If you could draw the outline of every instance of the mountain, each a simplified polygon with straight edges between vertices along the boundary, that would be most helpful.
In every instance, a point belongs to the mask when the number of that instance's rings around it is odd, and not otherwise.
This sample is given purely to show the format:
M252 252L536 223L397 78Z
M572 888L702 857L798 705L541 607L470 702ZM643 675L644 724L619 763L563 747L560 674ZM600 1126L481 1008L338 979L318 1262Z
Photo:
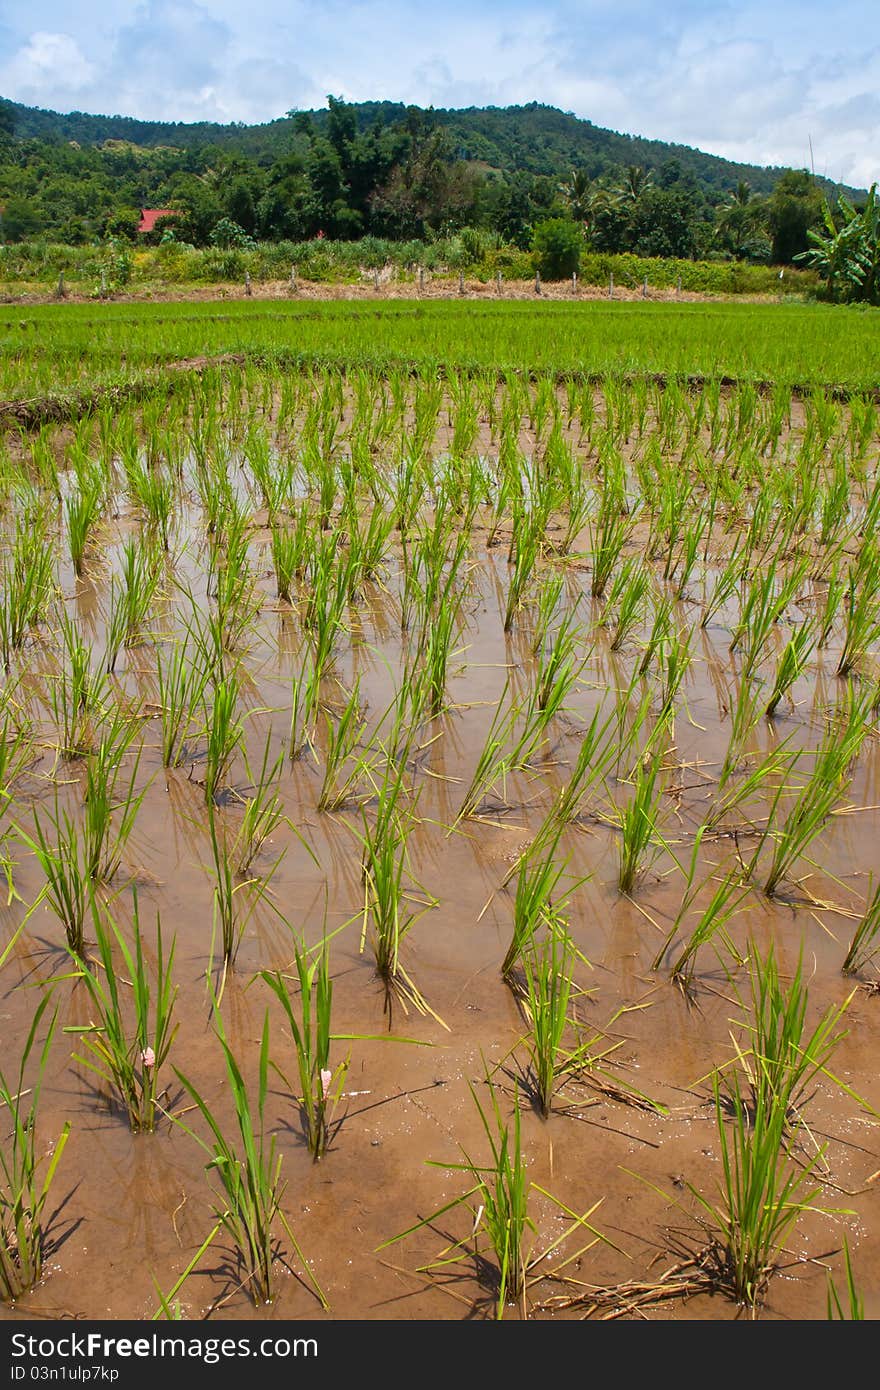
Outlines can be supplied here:
M524 106L453 109L418 108L385 101L350 104L360 130L408 120L429 121L446 129L458 157L507 174L517 170L537 175L562 176L579 167L594 178L609 170L636 164L658 173L673 160L681 173L693 178L710 201L716 202L743 180L759 195L770 193L785 169L734 162L687 146L612 131L537 101ZM295 113L257 125L145 121L130 117L93 115L76 111L64 114L9 102L17 137L52 142L76 142L81 146L97 146L111 139L146 148L169 147L192 150L215 146L268 164L289 148L295 132ZM327 109L307 113L319 128L327 121ZM815 182L829 195L838 192L839 186L818 177ZM865 190L844 189L852 197Z

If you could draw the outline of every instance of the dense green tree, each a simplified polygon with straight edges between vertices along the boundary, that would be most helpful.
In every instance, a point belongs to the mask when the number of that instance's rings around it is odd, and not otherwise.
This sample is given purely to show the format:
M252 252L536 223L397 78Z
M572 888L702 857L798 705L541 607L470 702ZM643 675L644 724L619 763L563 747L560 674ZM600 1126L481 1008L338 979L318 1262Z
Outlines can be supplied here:
M772 263L783 265L793 263L796 256L808 249L808 231L818 229L823 223L823 198L812 176L805 170L787 172L782 175L767 202L767 221L772 244Z
M14 243L29 239L42 231L44 224L38 208L33 201L19 197L12 197L6 201L0 220L0 233L4 242Z
M579 269L583 238L581 227L570 218L557 217L541 221L535 227L532 242L538 268L548 281L566 278Z

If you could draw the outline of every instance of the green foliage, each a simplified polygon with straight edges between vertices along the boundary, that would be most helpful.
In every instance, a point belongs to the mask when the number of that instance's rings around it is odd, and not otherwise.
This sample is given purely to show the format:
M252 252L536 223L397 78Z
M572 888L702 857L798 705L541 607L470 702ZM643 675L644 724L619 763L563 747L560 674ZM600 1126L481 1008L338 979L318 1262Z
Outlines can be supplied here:
M559 217L546 219L535 226L532 243L538 269L549 281L569 277L579 269L583 238L582 232L575 222L568 218Z
M826 202L824 209L825 233L814 230L808 232L809 248L795 258L816 270L827 284L830 297L837 300L880 304L880 202L876 182L871 188L863 207L858 210L843 193L838 198L838 221Z

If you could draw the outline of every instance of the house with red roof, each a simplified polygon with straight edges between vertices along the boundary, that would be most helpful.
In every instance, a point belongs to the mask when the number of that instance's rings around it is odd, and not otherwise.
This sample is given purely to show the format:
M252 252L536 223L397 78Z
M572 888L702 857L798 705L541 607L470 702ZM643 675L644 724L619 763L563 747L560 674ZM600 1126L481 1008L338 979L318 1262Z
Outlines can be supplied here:
M148 233L155 230L158 219L165 217L173 218L178 215L174 210L166 209L141 209L141 217L137 229L138 234Z

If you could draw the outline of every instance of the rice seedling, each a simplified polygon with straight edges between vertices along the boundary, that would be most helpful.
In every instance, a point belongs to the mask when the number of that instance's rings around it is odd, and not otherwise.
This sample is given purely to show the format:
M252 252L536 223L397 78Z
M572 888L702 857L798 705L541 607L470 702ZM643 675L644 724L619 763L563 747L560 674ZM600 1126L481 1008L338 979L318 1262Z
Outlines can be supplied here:
M375 817L372 824L362 809L362 830L357 832L362 848L362 879L364 891L360 948L362 953L369 936L377 974L386 988L386 1006L389 1010L392 989L405 1007L409 1003L423 1014L429 1014L445 1028L443 1021L432 1009L401 961L401 947L415 923L433 903L416 882L409 866L408 842L416 821L414 806L404 806L405 749L394 757L387 754L381 780L374 779L376 801ZM413 902L420 910L410 910Z
M805 668L817 644L817 633L812 624L804 622L795 630L786 645L777 663L772 689L765 708L765 713L768 718L773 718L781 700L790 690Z
M865 716L851 704L851 714L832 724L815 753L813 770L781 825L774 825L773 821L783 788L779 788L774 798L768 828L757 849L751 867L753 871L765 839L771 839L771 858L764 884L764 891L768 897L773 897L782 881L818 835L839 798L849 783L851 765L865 736Z
M294 580L304 575L306 563L306 548L308 513L304 507L299 510L297 524L292 531L275 524L272 529L272 559L276 580L276 590L280 600L291 603Z
M78 1035L84 1052L74 1054L74 1060L84 1066L112 1091L125 1112L132 1133L149 1133L155 1130L158 1102L164 1091L160 1078L177 1030L173 1018L177 989L173 982L175 940L165 959L160 917L156 912L155 971L149 970L145 960L136 889L133 896L133 952L109 911L102 915L93 899L92 916L100 970L92 970L78 962L77 977L87 991L94 1014L87 1025L65 1027L64 1032ZM130 987L134 1019L123 999ZM125 974L117 968L114 955L120 953Z
M584 1047L565 1047L574 992L572 973L577 952L565 926L557 920L543 940L538 943L533 932L519 955L522 965L525 987L522 1002L529 1024L529 1031L524 1040L529 1060L527 1085L542 1118L549 1116L557 1089L566 1077L577 1073L585 1063Z
M302 757L307 747L314 750L313 734L314 730L314 719L319 699L316 669L311 653L306 651L301 672L293 676L291 686L291 712L289 738L289 757L292 762Z
M856 1284L851 1259L851 1254L847 1240L844 1237L844 1262L846 1281L846 1302L839 1293L829 1270L827 1277L827 1320L864 1320L865 1316L864 1300Z
M714 893L683 941L680 949L670 964L670 978L688 994L692 994L697 955L703 946L721 940L729 960L739 964L741 959L727 928L727 924L734 915L749 891L742 888L739 872L730 871L719 881Z
M221 1223L218 1221L169 1290L164 1293L153 1275L153 1282L159 1302L159 1307L151 1319L156 1322L163 1318L170 1321L183 1321L183 1306L177 1296L182 1288L221 1229Z
M32 518L16 518L15 533L11 549L0 552L0 650L5 670L9 672L13 656L23 645L28 635L46 616L54 585L54 560L52 547L49 542L45 521L40 513Z
M84 572L86 552L93 529L101 513L103 501L103 479L95 473L78 478L76 487L67 495L65 507L70 554L76 576L81 577Z
M631 894L639 878L646 869L649 855L659 850L658 830L661 789L656 788L660 773L663 753L656 753L646 761L640 761L635 774L633 797L619 814L620 841L618 885L621 894Z
M557 857L563 822L549 825L546 836L539 836L530 848L518 861L513 909L513 932L501 968L502 978L510 984L514 983L516 970L543 930L551 937L568 932L566 915L570 892L558 891L568 865Z
M738 1082L734 1080L732 1118L728 1124L725 1099L717 1073L713 1077L713 1094L722 1168L719 1196L714 1201L687 1184L703 1211L713 1241L704 1258L711 1266L716 1283L754 1313L761 1303L793 1228L807 1211L812 1210L820 1189L814 1176L825 1149L805 1157L794 1153L783 1104L763 1089L749 1114L739 1094Z
M46 878L46 882L29 910L29 917L43 900L47 900L64 928L68 949L81 959L84 955L85 943L84 930L94 891L87 855L87 847L79 832L76 820L59 806L56 789L55 810L46 816L53 833L47 833L42 817L34 809L34 835L28 834L20 825L16 825L16 835L35 856Z
M313 959L303 943L294 943L294 962L299 991L298 1009L295 1009L282 973L262 971L262 977L278 999L285 1014L294 1044L299 1078L298 1098L307 1148L315 1162L325 1155L330 1139L334 1112L341 1096L349 1063L348 1057L330 1068L332 998L333 987L329 972L328 946L325 938ZM291 1085L281 1068L273 1062L273 1066L286 1085Z
M880 950L880 943L874 941L880 931L880 881L876 889L869 896L865 910L852 936L842 967L843 972L847 974L855 974L873 962Z
M215 801L228 775L234 754L243 739L243 728L236 715L239 692L239 681L232 675L217 682L204 704L207 744L205 760L204 785L206 800L210 803Z
M477 811L492 785L505 774L509 766L509 757L506 751L520 707L515 702L505 703L510 681L508 677L492 718L482 750L476 764L474 773L462 800L456 821L476 815Z
M352 797L352 790L365 770L365 754L354 755L366 727L366 719L362 713L360 703L360 683L358 677L336 721L326 712L327 740L324 775L317 805L319 811L334 811L342 808Z
M508 592L504 620L504 630L507 634L512 630L515 619L522 605L524 597L541 554L547 515L542 515L536 506L528 508L518 504L514 506L513 525L513 534L510 559L513 567L508 580Z
M829 1006L812 1029L807 1031L808 990L804 984L800 957L788 987L783 987L773 947L762 958L753 947L750 956L749 979L751 996L744 1022L745 1045L735 1042L737 1061L749 1090L744 1102L748 1116L760 1108L766 1114L777 1103L785 1125L805 1126L804 1112L812 1096L812 1088L820 1075L840 1084L828 1067L833 1054L847 1033L839 1027L853 996L852 994L840 1005ZM731 1104L741 1101L738 1073L732 1080L726 1071L722 1077L723 1086L731 1090Z
M86 765L86 783L84 803L83 837L86 862L92 880L110 882L118 871L124 850L132 832L147 787L136 793L135 787L139 771L142 747L138 749L132 761L130 776L120 784L123 761L135 737L136 727L130 720L116 712L105 727L97 749L89 754Z
M636 560L628 560L622 567L615 585L621 591L608 597L608 610L615 610L613 625L609 616L605 621L612 626L610 648L613 652L620 650L630 633L642 621L649 584L649 574Z
M746 889L735 892L740 883L739 875L732 872L720 879L714 893L685 939L671 966L671 978L688 992L692 988L696 957L700 948L718 934L732 959L739 962L740 958L726 930L726 925L747 893ZM697 830L687 868L675 860L685 879L685 890L676 916L652 962L651 970L659 970L682 925L690 914L707 883L714 880L714 870L710 870L703 880L698 880L697 873L702 843L707 829L705 823ZM667 844L667 852L674 858L672 851Z
M204 707L204 695L210 675L208 665L194 660L195 654L191 645L185 642L174 645L165 656L160 648L156 653L160 714L162 733L162 761L165 768L179 767L189 757L187 740L199 707Z
M569 779L555 802L552 814L561 826L576 821L583 816L592 790L603 777L618 753L618 742L612 735L611 726L616 716L614 710L600 722L605 707L601 706L595 711L588 727L580 736L580 745Z
M869 650L880 637L880 556L874 547L865 544L856 564L850 564L844 606L844 640L837 668L838 676L846 676L858 669Z
M91 750L94 725L100 721L109 697L108 684L104 673L92 673L89 647L82 642L75 621L62 608L59 615L59 624L62 640L62 652L59 672L49 683L49 698L59 737L59 754L66 762L75 760Z
M243 1270L242 1285L247 1287L255 1306L272 1301L275 1290L276 1222L283 1227L300 1261L306 1279L324 1309L328 1307L325 1296L305 1260L282 1207L287 1183L281 1180L282 1155L278 1153L276 1135L267 1136L265 1110L267 1096L270 1049L269 1016L265 1015L260 1047L255 1107L236 1059L226 1039L219 1011L215 1006L214 1028L223 1053L227 1083L234 1104L235 1125L232 1137L225 1135L219 1120L190 1079L175 1067L175 1072L210 1131L207 1143L176 1115L175 1122L193 1137L208 1157L206 1171L218 1181L214 1189L214 1215L232 1241Z
M431 1227L441 1217L463 1205L470 1215L468 1236L449 1245L419 1273L442 1272L447 1276L461 1263L475 1261L478 1271L488 1263L491 1271L494 1318L501 1321L509 1305L518 1303L522 1316L528 1316L527 1299L529 1288L543 1278L556 1276L564 1267L575 1262L600 1241L612 1244L589 1223L599 1203L579 1216L528 1179L522 1147L519 1099L515 1096L512 1124L504 1119L495 1089L487 1078L491 1105L483 1109L472 1083L468 1083L488 1145L489 1155L487 1163L476 1163L463 1148L463 1162L453 1164L432 1162L432 1166L461 1170L471 1184L467 1191L378 1247L381 1251L422 1229ZM541 1251L536 1251L533 1240L538 1230L529 1213L529 1199L532 1189L548 1199L565 1215L573 1218L560 1235ZM588 1242L551 1269L549 1261L554 1251L574 1232L585 1232ZM483 1253L483 1234L490 1261Z
M236 872L235 840L231 846L225 825L218 825L218 818L213 801L208 801L208 828L214 879L211 959L213 963L214 944L219 941L222 958L222 982L234 966L241 940L260 902L266 894L273 871L260 877L239 878ZM222 999L222 983L217 997Z
M56 1025L57 1014L52 1014L36 1059L36 1073L31 1085L25 1084L30 1059L37 1043L37 1036L52 995L46 992L34 1012L21 1054L17 1078L10 1080L0 1065L0 1107L3 1113L3 1136L0 1142L0 1299L10 1304L40 1281L49 1242L47 1205L56 1171L63 1155L70 1132L69 1121L64 1124L47 1161L38 1149L38 1119L41 1091Z
M260 768L255 778L248 767L248 775L254 787L253 795L244 798L244 812L239 830L236 836L235 849L238 875L246 876L266 842L281 824L288 824L277 789L284 761L283 753L279 753L270 767L271 735L267 735Z
M635 524L635 516L626 512L622 489L607 482L601 500L599 513L591 532L591 552L593 571L591 593L594 598L602 598L614 568Z
M111 580L110 611L107 626L105 661L107 673L113 672L121 648L135 646L141 639L159 587L160 571L150 550L130 539L123 547L121 579L118 585L114 576Z

